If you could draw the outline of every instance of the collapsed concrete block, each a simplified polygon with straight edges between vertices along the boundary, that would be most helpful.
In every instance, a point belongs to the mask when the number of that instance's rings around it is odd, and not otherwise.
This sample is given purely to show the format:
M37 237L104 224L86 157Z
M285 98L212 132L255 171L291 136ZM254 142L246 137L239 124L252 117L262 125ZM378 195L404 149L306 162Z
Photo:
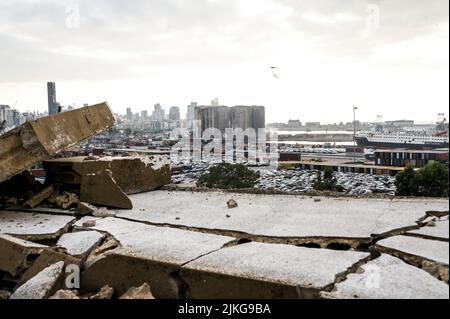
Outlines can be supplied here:
M14 292L9 299L44 299L49 297L55 290L57 283L62 277L64 265L64 262L59 262L49 266L40 272L35 276L14 291Z
M349 274L346 280L336 284L333 292L325 292L321 293L321 298L334 299L449 299L449 290L448 285L420 269L410 265L397 258L387 255L382 254L380 257L361 266L361 270L356 273Z
M150 191L170 183L171 181L171 173L170 162L168 156L141 156L139 157L107 157L92 159L88 157L79 157L56 159L44 162L44 166L47 173L47 182L65 185L69 188L79 189L84 177L90 174L96 174L101 171L109 169L112 173L112 178L125 194L132 194Z
M291 298L309 299L318 297L320 292L332 287L336 280L343 276L352 268L369 259L369 253L350 251L336 251L325 249L315 249L277 244L267 244L251 242L218 250L188 263L181 268L180 277L189 286L188 297L193 299L202 298L240 299Z
M28 122L8 132L0 137L0 183L23 171L39 162L47 159L61 151L101 132L113 126L115 122L114 117L107 103L95 105L82 108L67 112L61 113L43 118Z
M78 258L73 257L63 253L56 251L52 249L45 249L35 261L34 261L32 266L26 270L19 281L19 285L23 284L35 276L46 268L50 265L60 262L62 262L65 268L69 265L75 265L81 268L82 261ZM61 280L56 287L58 289L67 289L64 285L64 280ZM66 274L63 275L65 280Z
M97 173L84 176L80 189L80 196L82 201L97 205L105 206L123 209L130 209L133 207L130 199L121 189L116 183L112 176L112 172L108 169L106 170L97 172Z
M7 272L14 277L18 275L25 269L30 266L30 261L28 258L33 255L37 255L41 253L43 249L48 246L38 244L20 239L4 234L0 234L0 270Z
M58 240L57 245L65 248L67 253L73 256L83 259L88 256L90 252L98 246L105 235L96 231L82 231L84 232L67 233L62 235L60 239Z

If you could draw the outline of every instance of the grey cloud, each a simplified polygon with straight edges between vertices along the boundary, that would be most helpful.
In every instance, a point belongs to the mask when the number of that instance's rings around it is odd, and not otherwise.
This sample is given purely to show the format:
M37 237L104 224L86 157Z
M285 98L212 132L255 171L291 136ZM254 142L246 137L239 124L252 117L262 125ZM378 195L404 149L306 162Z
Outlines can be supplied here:
M51 77L67 79L103 79L127 77L139 74L140 66L148 68L165 66L170 67L216 64L245 64L271 51L271 44L281 38L293 41L311 40L313 51L318 54L327 54L354 59L364 59L370 56L378 45L401 42L432 33L438 23L448 23L448 0L384 0L374 1L352 0L345 1L327 0L278 0L273 2L291 9L293 14L286 20L292 31L288 33L267 18L264 14L252 18L240 16L238 0L209 1L205 0L190 1L182 0L149 1L141 0L90 0L66 1L0 0L0 67L7 77L2 77L0 81L41 81ZM380 27L369 40L360 37L367 16L366 4L377 3L380 7ZM67 4L76 3L80 9L80 29L70 29L65 26ZM303 14L311 12L330 19L335 23L323 24L306 19ZM342 21L337 18L347 14L353 19ZM101 52L113 54L111 58L101 58Z

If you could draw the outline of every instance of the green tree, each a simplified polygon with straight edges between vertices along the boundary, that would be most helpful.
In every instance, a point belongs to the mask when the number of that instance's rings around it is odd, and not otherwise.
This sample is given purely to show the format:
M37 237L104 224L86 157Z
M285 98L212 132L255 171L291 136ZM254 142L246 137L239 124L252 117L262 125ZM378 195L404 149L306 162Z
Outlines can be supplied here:
M341 192L343 191L343 187L341 185L337 185L337 180L333 176L333 170L329 167L325 167L323 171L323 180L322 177L322 172L318 172L317 179L313 186L315 190L322 191L326 190L331 191L336 191Z
M397 190L396 193L399 196L418 196L418 186L417 175L414 170L413 166L409 165L401 172L396 175L396 180L395 182Z
M197 186L202 187L225 189L252 188L257 182L260 174L256 172L241 164L221 163L217 165L210 168L209 172L205 172L199 179L197 182Z
M429 162L426 166L414 172L413 166L409 166L403 171L397 174L396 178L397 196L415 196L438 197L449 197L449 171L447 166L438 162Z

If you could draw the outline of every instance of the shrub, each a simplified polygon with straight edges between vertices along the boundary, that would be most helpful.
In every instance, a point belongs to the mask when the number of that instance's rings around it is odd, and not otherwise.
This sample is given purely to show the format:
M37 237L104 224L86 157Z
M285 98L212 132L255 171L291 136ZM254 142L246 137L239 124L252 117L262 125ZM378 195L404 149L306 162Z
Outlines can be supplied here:
M397 196L415 196L438 197L448 197L449 193L449 172L447 166L438 162L429 162L426 166L414 172L413 166L409 166L403 171L397 174L396 178Z
M323 171L323 181L322 178L322 172L318 172L317 180L314 184L313 186L315 190L322 191L326 190L331 191L336 191L341 192L343 191L343 187L341 185L337 185L337 181L336 178L333 178L333 171L330 167L326 167Z
M203 187L226 189L250 188L254 187L258 180L259 174L242 164L221 163L217 165L210 168L209 172L205 172L199 179L196 186Z

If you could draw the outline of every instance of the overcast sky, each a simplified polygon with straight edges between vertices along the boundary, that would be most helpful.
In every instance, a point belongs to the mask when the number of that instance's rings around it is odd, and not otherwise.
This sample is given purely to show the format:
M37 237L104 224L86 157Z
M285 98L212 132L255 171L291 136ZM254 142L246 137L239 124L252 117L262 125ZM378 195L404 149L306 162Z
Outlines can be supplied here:
M64 105L108 101L115 112L124 113L126 107L132 107L134 111L151 110L156 102L166 107L180 106L184 115L186 105L193 100L205 105L217 97L223 105L253 104L266 106L267 122L297 119L304 121L338 122L352 120L352 104L359 107L357 117L363 121L375 121L376 115L381 113L384 120L410 118L419 121L435 121L439 111L448 114L449 96L449 0L150 0L84 0L72 1L50 0L0 0L0 104L8 104L22 111L47 108L46 81L57 82L57 100ZM271 66L277 67L273 76Z

